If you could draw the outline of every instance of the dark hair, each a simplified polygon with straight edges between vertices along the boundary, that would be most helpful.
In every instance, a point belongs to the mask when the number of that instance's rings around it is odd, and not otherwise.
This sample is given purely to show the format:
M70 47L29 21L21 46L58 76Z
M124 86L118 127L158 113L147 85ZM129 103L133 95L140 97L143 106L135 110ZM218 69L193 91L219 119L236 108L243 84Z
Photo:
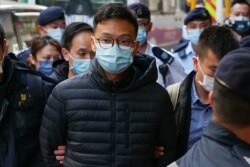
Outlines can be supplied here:
M74 22L67 26L62 37L62 46L68 50L70 50L72 43L73 38L77 35L82 32L89 32L93 33L93 29L92 28L89 24L81 22Z
M138 25L136 17L130 10L126 5L119 3L110 3L102 6L97 12L94 18L93 23L94 31L96 28L97 24L109 19L121 19L126 20L134 26L135 30L135 36L137 33L138 29Z
M234 0L233 2L232 0L231 7L232 7L236 4L243 4L248 5L249 9L250 7L250 5L248 1L246 0Z
M61 45L54 39L49 36L42 36L44 37L39 37L32 40L31 47L31 53L34 59L37 60L37 56L36 58L38 52L46 46L48 45L52 45L53 46L61 53Z
M1 23L0 25L0 44L2 48L3 48L5 36L5 32L3 27Z
M216 26L212 26L205 29L204 29L199 38L199 40L198 44L195 48L195 52L197 53L198 57L202 59L203 58L207 55L207 49L211 49L214 54L216 55L219 60L224 57L225 54L235 49L239 48L239 42L236 37L230 29L224 27Z
M214 108L214 112L223 118L223 121L226 123L233 124L239 126L249 126L250 122L250 100L243 97L238 94L232 90L226 87L222 84L216 79L215 80L213 92L215 103Z

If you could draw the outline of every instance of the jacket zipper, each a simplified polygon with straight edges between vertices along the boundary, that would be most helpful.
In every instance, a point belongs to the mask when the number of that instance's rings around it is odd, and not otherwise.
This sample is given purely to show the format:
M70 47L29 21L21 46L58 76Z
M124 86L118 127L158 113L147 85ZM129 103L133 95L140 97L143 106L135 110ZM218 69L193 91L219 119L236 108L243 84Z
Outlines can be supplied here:
M128 148L129 146L129 111L127 108L125 111L125 148Z
M115 166L115 162L116 146L116 108L115 110L116 104L116 84L114 81L112 89L112 106L111 117L111 121L112 137L112 144L111 142L112 146L112 166Z

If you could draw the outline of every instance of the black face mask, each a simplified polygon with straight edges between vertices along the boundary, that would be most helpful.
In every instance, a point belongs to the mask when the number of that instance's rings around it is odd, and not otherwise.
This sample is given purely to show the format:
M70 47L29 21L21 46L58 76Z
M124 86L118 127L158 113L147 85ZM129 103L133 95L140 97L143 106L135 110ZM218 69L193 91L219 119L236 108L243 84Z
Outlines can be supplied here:
M232 29L243 37L249 35L250 35L250 20L246 21L234 21L234 23L232 25Z

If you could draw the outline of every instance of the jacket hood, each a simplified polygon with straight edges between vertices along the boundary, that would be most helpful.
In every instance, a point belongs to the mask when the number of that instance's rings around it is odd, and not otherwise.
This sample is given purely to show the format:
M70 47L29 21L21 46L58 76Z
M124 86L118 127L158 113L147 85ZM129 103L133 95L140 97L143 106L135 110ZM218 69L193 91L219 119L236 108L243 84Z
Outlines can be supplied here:
M3 62L3 77L1 83L7 84L11 79L12 78L15 70L21 71L25 71L32 74L41 76L43 79L43 80L54 83L56 84L57 82L53 79L38 71L32 69L24 62L18 58L17 58L15 54L11 53L7 53L9 54L5 56Z
M95 83L100 87L106 90L112 91L114 89L119 92L131 90L139 88L151 83L155 83L157 79L157 72L156 63L154 58L144 54L137 54L134 59L132 64L127 70L122 73L123 77L120 81L111 81L107 79L102 68L99 63L97 59L94 59L90 67L90 72L92 73L92 77Z

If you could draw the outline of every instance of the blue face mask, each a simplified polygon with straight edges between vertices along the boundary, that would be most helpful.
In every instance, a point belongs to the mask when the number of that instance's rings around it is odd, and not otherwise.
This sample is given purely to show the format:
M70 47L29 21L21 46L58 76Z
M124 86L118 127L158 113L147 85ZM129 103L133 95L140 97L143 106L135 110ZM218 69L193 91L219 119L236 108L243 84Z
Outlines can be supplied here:
M49 36L56 40L61 44L62 37L64 30L65 29L58 28L56 29L47 29L47 32Z
M114 74L120 73L124 71L133 63L133 59L131 53L132 52L130 48L126 48L129 50L121 50L116 43L114 46L108 49L105 49L101 48L99 44L96 44L96 55L95 55L99 63L104 70L110 73L116 73Z
M73 59L73 64L71 68L71 69L75 75L77 75L83 73L87 71L90 65L91 61L91 59L75 59L71 58Z
M203 30L201 29L194 29L192 30L187 30L187 39L191 41L191 43L197 45L198 43L199 37L201 33Z
M53 68L52 67L53 61L49 60L47 61L39 61L39 67L38 71L39 71L49 76L52 72Z
M147 40L147 36L146 27L139 27L136 40L139 41L140 45L141 45Z

